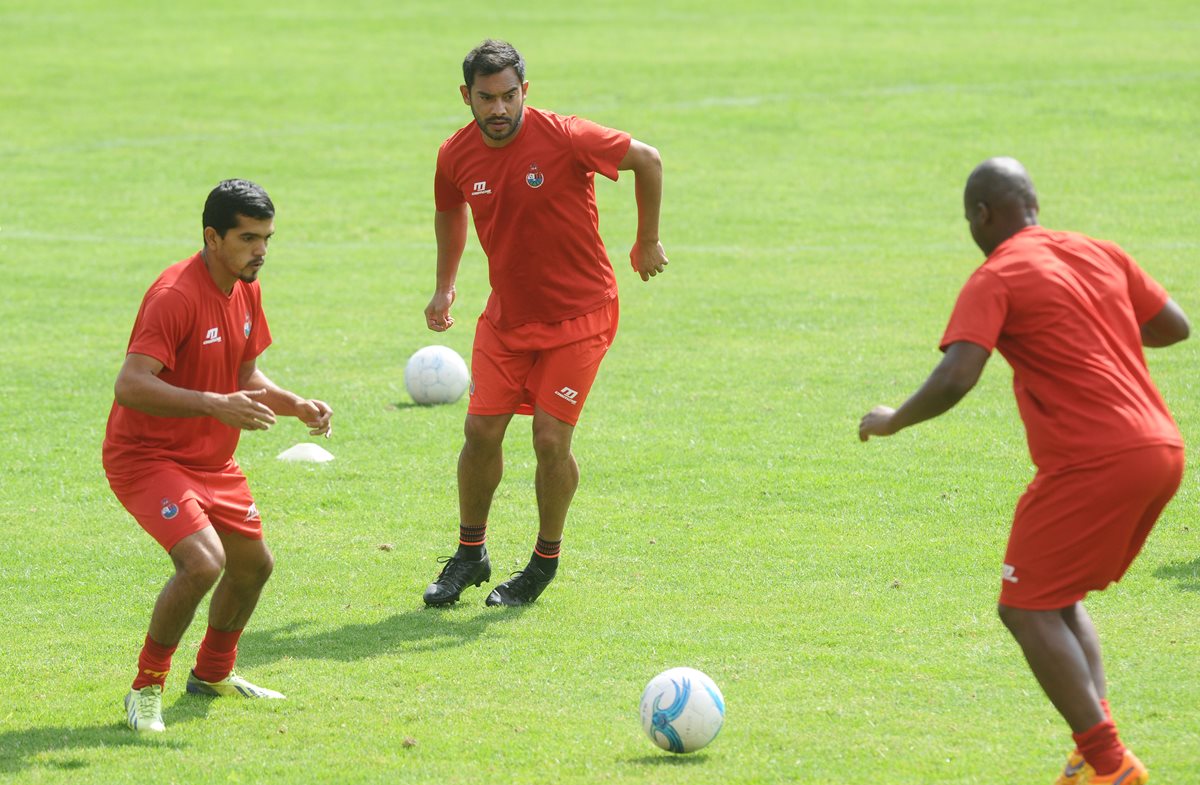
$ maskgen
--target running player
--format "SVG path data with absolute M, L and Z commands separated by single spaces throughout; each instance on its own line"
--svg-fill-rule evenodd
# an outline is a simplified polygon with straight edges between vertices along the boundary
M 1106 685 L 1097 631 L 1081 602 L 1088 592 L 1104 589 L 1124 575 L 1160 514 L 1180 484 L 1184 463 L 1182 438 L 1147 369 L 1142 347 L 1164 347 L 1189 337 L 1189 322 L 1177 303 L 1117 245 L 1074 233 L 1050 231 L 1037 225 L 1038 201 L 1031 181 L 1022 164 L 1010 158 L 992 158 L 975 167 L 965 186 L 964 205 L 972 236 L 987 258 L 963 286 L 940 346 L 946 354 L 924 384 L 898 410 L 878 406 L 860 420 L 859 439 L 888 435 L 948 411 L 975 385 L 994 347 L 1014 368 L 1014 389 L 1037 473 L 1016 508 L 1002 573 L 998 613 L 1022 650 L 1038 682 L 1071 729 L 1076 744 L 1057 785 L 1118 783 L 1140 785 L 1148 780 L 1147 770 L 1120 740 L 1106 698 Z
M 539 524 L 537 540 L 527 566 L 489 593 L 485 604 L 513 606 L 534 602 L 556 574 L 566 516 L 580 476 L 571 448 L 573 432 L 601 362 L 614 337 L 618 323 L 617 282 L 599 234 L 594 174 L 617 180 L 620 170 L 633 170 L 638 211 L 637 237 L 629 258 L 644 282 L 664 270 L 668 262 L 658 236 L 663 169 L 657 150 L 623 133 L 574 116 L 563 116 L 528 106 L 524 59 L 510 44 L 488 39 L 464 58 L 461 96 L 475 118 L 440 146 L 435 177 L 437 268 L 435 293 L 425 311 L 428 328 L 440 332 L 451 328 L 456 277 L 467 236 L 468 206 L 489 265 L 491 295 L 477 325 L 472 357 L 473 384 L 465 425 L 465 442 L 458 461 L 459 547 L 423 595 L 427 605 L 454 604 L 465 587 L 490 580 L 491 568 L 485 544 L 489 509 L 502 475 L 502 443 L 513 414 L 532 414 Z

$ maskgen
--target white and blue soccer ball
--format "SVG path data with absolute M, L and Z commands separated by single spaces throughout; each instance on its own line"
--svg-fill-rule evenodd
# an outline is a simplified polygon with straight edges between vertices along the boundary
M 688 667 L 677 667 L 662 672 L 651 680 L 643 692 L 640 705 L 640 714 L 643 727 L 648 736 L 657 746 L 674 753 L 689 753 L 703 748 L 717 736 L 723 725 L 725 712 L 724 697 L 716 685 L 704 672 Z
M 404 380 L 407 391 L 416 403 L 425 405 L 453 403 L 460 399 L 470 384 L 470 375 L 464 359 L 451 348 L 440 345 L 432 345 L 421 348 L 411 356 L 405 367 Z

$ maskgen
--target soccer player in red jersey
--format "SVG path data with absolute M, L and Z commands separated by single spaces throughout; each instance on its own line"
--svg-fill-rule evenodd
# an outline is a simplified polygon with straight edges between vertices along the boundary
M 490 579 L 491 569 L 485 545 L 489 509 L 502 475 L 502 443 L 513 414 L 531 414 L 539 521 L 538 538 L 527 566 L 491 591 L 485 604 L 513 606 L 533 602 L 555 576 L 567 512 L 580 476 L 571 448 L 573 431 L 601 362 L 615 335 L 618 318 L 616 279 L 599 234 L 594 173 L 616 180 L 621 170 L 633 170 L 638 211 L 637 237 L 629 258 L 644 282 L 663 271 L 668 262 L 658 236 L 663 169 L 657 150 L 623 133 L 574 116 L 563 116 L 528 106 L 524 59 L 510 44 L 488 39 L 464 58 L 461 96 L 475 119 L 444 142 L 438 153 L 435 181 L 437 268 L 435 292 L 425 311 L 428 328 L 440 332 L 451 328 L 456 276 L 466 241 L 469 209 L 489 267 L 491 294 L 477 325 L 472 357 L 473 382 L 457 474 L 459 494 L 459 548 L 423 595 L 427 605 L 454 604 L 467 584 L 477 586 Z
M 1106 700 L 1106 685 L 1097 631 L 1081 602 L 1089 591 L 1101 590 L 1124 575 L 1160 514 L 1180 484 L 1184 463 L 1182 438 L 1147 369 L 1142 347 L 1163 347 L 1188 338 L 1191 326 L 1178 304 L 1117 245 L 1073 233 L 1046 230 L 1037 224 L 1038 203 L 1032 182 L 1019 161 L 995 157 L 982 163 L 969 175 L 964 194 L 965 215 L 974 240 L 987 257 L 963 287 L 940 345 L 945 356 L 923 385 L 897 410 L 879 405 L 860 420 L 859 439 L 888 435 L 948 411 L 976 384 L 993 347 L 1013 366 L 1015 393 L 1037 474 L 1017 505 L 1002 572 L 999 615 L 1020 646 L 1035 677 L 1072 732 L 1076 744 L 1058 785 L 1147 782 L 1147 770 L 1121 742 Z
M 216 585 L 209 607 L 208 628 L 185 689 L 193 694 L 282 699 L 282 694 L 253 685 L 233 671 L 240 636 L 273 569 L 273 556 L 263 541 L 262 522 L 248 485 L 233 455 L 241 430 L 266 430 L 279 415 L 300 418 L 313 435 L 330 434 L 332 411 L 326 403 L 301 397 L 274 384 L 257 368 L 256 359 L 271 342 L 257 281 L 274 229 L 274 206 L 262 187 L 244 180 L 226 180 L 210 192 L 203 211 L 203 250 L 167 268 L 151 286 L 142 302 L 117 381 L 103 447 L 103 464 L 114 494 L 139 523 L 169 554 L 176 569 L 157 599 L 125 707 L 129 726 L 137 731 L 164 731 L 161 710 L 163 688 L 175 649 L 203 597 Z

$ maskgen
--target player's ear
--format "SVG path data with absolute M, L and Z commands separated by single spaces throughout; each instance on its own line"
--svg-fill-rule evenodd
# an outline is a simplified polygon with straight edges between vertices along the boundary
M 987 224 L 991 217 L 991 212 L 986 202 L 977 202 L 977 216 L 979 224 Z
M 522 98 L 524 99 L 527 95 L 529 86 L 529 82 L 525 81 L 522 85 Z
M 470 95 L 469 88 L 465 85 L 460 85 L 460 92 L 462 96 L 464 103 L 469 106 L 471 102 L 470 101 Z
M 215 247 L 218 234 L 214 227 L 208 226 L 210 227 L 205 227 L 203 231 L 204 243 L 206 247 Z

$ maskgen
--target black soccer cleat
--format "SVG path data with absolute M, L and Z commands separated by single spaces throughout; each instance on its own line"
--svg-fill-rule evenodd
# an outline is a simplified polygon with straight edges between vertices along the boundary
M 554 578 L 555 572 L 545 572 L 532 565 L 528 565 L 525 569 L 516 573 L 508 580 L 500 584 L 492 590 L 486 599 L 486 606 L 520 606 L 534 602 Z
M 437 560 L 445 565 L 437 579 L 426 588 L 423 597 L 425 604 L 431 606 L 449 605 L 457 602 L 464 588 L 470 585 L 478 586 L 490 580 L 491 574 L 490 562 L 486 550 L 479 561 L 468 560 L 455 556 Z

